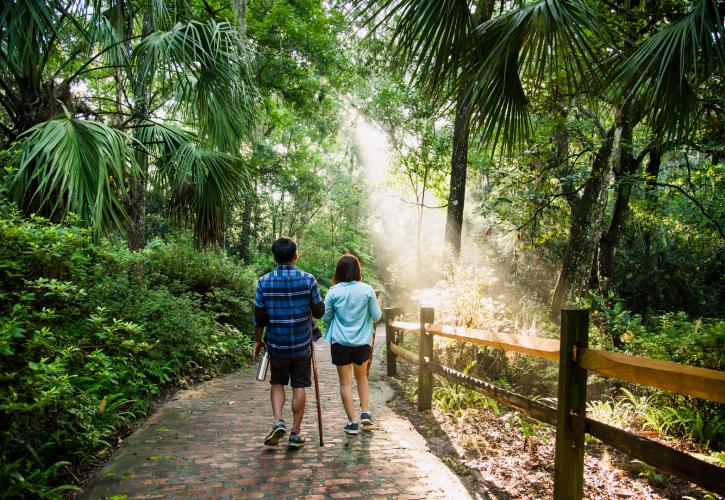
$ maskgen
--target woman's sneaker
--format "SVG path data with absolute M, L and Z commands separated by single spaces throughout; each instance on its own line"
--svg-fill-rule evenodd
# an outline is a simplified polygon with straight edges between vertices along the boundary
M 354 422 L 350 423 L 347 423 L 344 428 L 344 432 L 347 434 L 352 435 L 357 435 L 359 431 L 358 423 Z
M 302 447 L 305 443 L 306 441 L 304 437 L 300 434 L 293 432 L 292 432 L 289 437 L 288 447 L 293 448 L 298 448 Z
M 360 424 L 366 427 L 373 425 L 372 415 L 368 412 L 362 412 L 360 416 Z
M 286 432 L 285 424 L 283 420 L 280 420 L 274 423 L 270 431 L 264 441 L 264 444 L 270 446 L 276 446 L 281 438 Z

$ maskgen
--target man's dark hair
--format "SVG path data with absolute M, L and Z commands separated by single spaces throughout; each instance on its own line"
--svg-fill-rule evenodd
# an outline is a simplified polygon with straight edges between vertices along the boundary
M 353 254 L 344 254 L 338 261 L 333 281 L 335 284 L 343 282 L 356 281 L 362 281 L 360 261 Z
M 279 264 L 288 264 L 293 260 L 297 251 L 297 245 L 291 238 L 285 237 L 280 237 L 272 244 L 272 251 L 275 261 Z

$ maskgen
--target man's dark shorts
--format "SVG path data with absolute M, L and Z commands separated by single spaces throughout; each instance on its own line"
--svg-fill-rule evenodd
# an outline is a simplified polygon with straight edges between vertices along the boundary
M 291 382 L 291 388 L 302 388 L 311 386 L 311 356 L 300 358 L 280 358 L 270 355 L 270 384 L 277 385 L 286 385 Z

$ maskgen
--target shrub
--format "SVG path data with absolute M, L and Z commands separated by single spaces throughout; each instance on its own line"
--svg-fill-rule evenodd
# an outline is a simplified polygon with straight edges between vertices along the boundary
M 119 243 L 94 241 L 89 231 L 75 226 L 72 220 L 60 225 L 41 218 L 23 218 L 0 197 L 0 406 L 0 489 L 5 497 L 59 496 L 62 491 L 73 488 L 71 478 L 102 451 L 139 416 L 146 411 L 152 398 L 181 378 L 207 376 L 239 365 L 249 356 L 251 344 L 250 324 L 255 275 L 218 251 L 196 252 L 187 238 L 169 243 L 155 242 L 142 252 L 132 253 Z

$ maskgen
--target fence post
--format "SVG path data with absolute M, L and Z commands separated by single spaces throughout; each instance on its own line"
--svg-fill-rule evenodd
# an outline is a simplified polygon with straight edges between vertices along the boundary
M 583 495 L 584 449 L 584 426 L 578 425 L 571 415 L 585 416 L 586 400 L 587 371 L 575 363 L 575 346 L 588 347 L 589 309 L 573 309 L 563 308 L 561 312 L 561 329 L 556 436 L 554 486 L 554 499 L 559 500 L 581 499 Z
M 427 332 L 425 328 L 425 323 L 433 323 L 434 319 L 434 308 L 426 307 L 420 308 L 420 323 L 419 346 L 418 350 L 419 358 L 418 385 L 418 411 L 430 410 L 432 405 L 433 375 L 429 369 L 425 361 L 426 357 L 431 360 L 433 356 L 433 334 Z
M 391 343 L 395 343 L 395 329 L 389 324 L 394 318 L 397 312 L 397 308 L 386 308 L 384 311 L 386 338 L 386 356 L 387 376 L 397 376 L 397 357 L 390 348 Z

